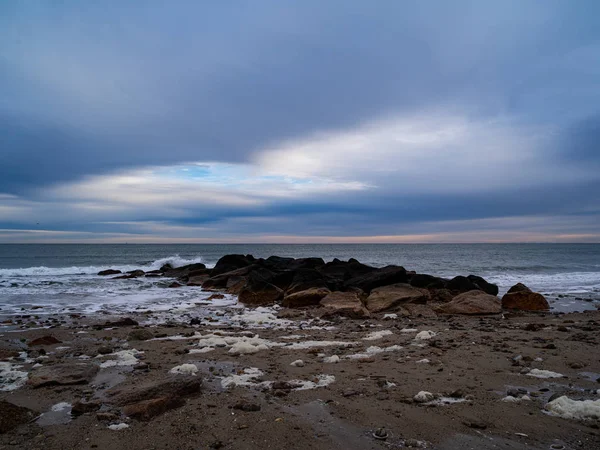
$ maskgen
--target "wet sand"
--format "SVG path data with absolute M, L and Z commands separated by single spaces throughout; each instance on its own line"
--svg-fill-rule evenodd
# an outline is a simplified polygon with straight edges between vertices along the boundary
M 331 322 L 312 320 L 312 310 L 278 310 L 279 320 L 263 311 L 248 322 L 226 320 L 240 311 L 224 309 L 220 316 L 202 318 L 197 326 L 174 321 L 156 325 L 102 327 L 107 317 L 60 318 L 53 328 L 5 331 L 0 333 L 4 359 L 14 370 L 28 373 L 29 382 L 16 390 L 0 392 L 0 400 L 32 409 L 38 418 L 0 435 L 0 448 L 49 449 L 260 449 L 377 449 L 410 447 L 442 449 L 600 449 L 600 421 L 567 419 L 549 414 L 543 409 L 550 398 L 565 395 L 578 400 L 600 398 L 600 312 L 562 314 L 524 313 L 484 317 L 449 316 L 383 319 L 384 313 L 367 320 L 338 319 Z M 168 380 L 178 383 L 194 378 L 203 382 L 200 392 L 172 396 L 156 416 L 139 419 L 128 417 L 114 398 Z M 84 384 L 34 387 L 30 384 L 37 371 L 66 363 L 95 368 L 96 373 Z M 28 347 L 33 338 L 53 335 L 60 343 Z M 71 405 L 83 400 L 93 410 L 72 417 Z M 195 374 L 169 374 L 172 368 L 190 363 Z M 531 368 L 564 375 L 558 378 L 536 378 Z M 413 399 L 422 390 L 435 395 L 431 402 L 419 403 Z M 11 359 L 6 350 L 27 351 Z M 513 402 L 502 401 L 510 392 L 520 400 Z M 147 316 L 130 316 L 143 324 Z M 324 362 L 336 354 L 340 362 Z M 234 349 L 256 353 L 234 354 Z M 148 416 L 155 413 L 146 402 Z

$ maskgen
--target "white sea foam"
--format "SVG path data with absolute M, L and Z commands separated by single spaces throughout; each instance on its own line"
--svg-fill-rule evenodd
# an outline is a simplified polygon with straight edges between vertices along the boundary
M 378 331 L 375 331 L 370 333 L 362 339 L 365 340 L 369 340 L 367 341 L 373 340 L 377 340 L 382 338 L 393 334 L 391 330 L 382 330 Z
M 559 373 L 546 370 L 534 369 L 530 370 L 526 375 L 532 377 L 545 379 L 550 378 L 560 378 L 564 376 L 564 375 Z
M 140 355 L 144 353 L 143 351 L 139 351 L 135 349 L 128 350 L 124 350 L 112 353 L 108 355 L 100 355 L 96 358 L 112 357 L 117 359 L 110 359 L 100 364 L 100 368 L 106 368 L 118 366 L 129 366 L 137 364 L 139 361 L 136 356 Z
M 170 369 L 169 372 L 170 374 L 181 375 L 190 375 L 195 376 L 198 371 L 198 368 L 193 364 L 186 363 L 188 364 L 184 364 L 176 366 Z
M 581 401 L 573 400 L 566 396 L 562 396 L 546 404 L 545 409 L 552 414 L 568 419 L 585 420 L 591 419 L 594 420 L 600 420 L 600 400 L 585 400 Z
M 17 370 L 23 366 L 14 364 L 10 362 L 0 362 L 0 391 L 12 391 L 18 389 L 23 386 L 26 382 L 28 378 L 28 373 L 23 371 Z

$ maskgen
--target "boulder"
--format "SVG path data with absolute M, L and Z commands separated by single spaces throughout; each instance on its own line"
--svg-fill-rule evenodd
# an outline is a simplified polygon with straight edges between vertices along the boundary
M 532 292 L 530 288 L 529 288 L 525 285 L 521 283 L 517 283 L 517 284 L 511 287 L 507 292 L 508 294 L 516 292 Z
M 39 414 L 29 409 L 0 399 L 0 434 L 8 432 L 22 424 L 26 424 L 32 421 Z
M 479 276 L 473 275 L 467 275 L 467 279 L 473 283 L 485 292 L 491 295 L 497 296 L 499 292 L 498 286 L 494 284 L 488 282 L 483 278 Z
M 446 283 L 446 288 L 452 291 L 462 293 L 474 290 L 483 290 L 473 282 L 466 277 L 462 276 L 456 276 Z
M 202 275 L 198 275 L 188 277 L 187 286 L 202 286 L 205 281 L 209 278 L 209 274 L 204 274 Z
M 294 258 L 274 256 L 271 256 L 265 260 L 260 261 L 261 265 L 273 271 L 281 271 L 290 270 L 290 265 L 295 261 Z
M 438 313 L 449 314 L 479 315 L 486 314 L 496 314 L 501 313 L 502 309 L 500 299 L 496 297 L 479 290 L 473 290 L 458 295 L 448 303 L 439 305 L 433 309 Z
M 238 279 L 241 277 L 246 277 L 250 272 L 259 268 L 259 266 L 252 264 L 254 265 L 250 265 L 214 276 L 214 275 L 204 281 L 202 285 L 203 289 L 223 289 L 227 287 L 228 281 L 230 278 L 234 278 Z
M 108 390 L 106 394 L 109 403 L 119 406 L 124 406 L 162 397 L 167 397 L 174 398 L 187 396 L 200 392 L 202 385 L 202 379 L 198 376 L 171 376 L 161 380 L 141 383 L 137 379 L 134 385 L 126 385 L 120 384 Z
M 185 403 L 184 399 L 180 397 L 166 395 L 156 398 L 150 399 L 127 405 L 123 408 L 123 412 L 125 415 L 138 420 L 147 421 L 167 411 L 184 405 Z
M 64 363 L 53 365 L 43 366 L 30 373 L 28 384 L 34 388 L 56 385 L 68 385 L 85 384 L 89 383 L 99 370 L 98 366 L 92 364 L 78 363 Z
M 114 275 L 123 273 L 121 271 L 121 270 L 111 269 L 109 269 L 105 270 L 99 271 L 97 275 L 102 276 Z
M 343 292 L 337 291 L 329 294 L 320 301 L 320 305 L 323 307 L 321 317 L 326 318 L 337 316 L 347 317 L 353 319 L 361 319 L 369 317 L 370 315 L 369 311 L 365 308 L 356 292 Z
M 91 401 L 88 402 L 79 400 L 72 404 L 71 414 L 74 416 L 78 416 L 87 413 L 97 411 L 101 406 L 101 402 Z
M 323 259 L 318 257 L 311 257 L 307 258 L 301 258 L 295 259 L 288 264 L 288 269 L 293 271 L 301 269 L 314 269 L 323 266 L 325 263 Z
M 285 307 L 292 308 L 310 306 L 318 305 L 321 300 L 326 296 L 332 292 L 326 288 L 312 288 L 302 291 L 293 293 L 284 297 L 282 304 Z
M 398 311 L 402 317 L 420 318 L 436 318 L 437 314 L 431 306 L 427 304 L 419 304 L 405 303 L 400 307 Z
M 448 280 L 430 275 L 426 274 L 415 274 L 410 277 L 410 285 L 417 288 L 442 289 L 446 287 Z
M 367 309 L 371 312 L 379 312 L 391 309 L 403 303 L 426 303 L 430 296 L 429 292 L 425 289 L 416 288 L 404 283 L 400 283 L 373 289 L 367 299 L 366 304 Z
M 255 258 L 251 255 L 229 254 L 231 255 L 226 255 L 219 259 L 211 271 L 211 277 L 222 274 L 251 265 L 255 262 Z
M 350 259 L 349 261 L 341 261 L 337 258 L 332 261 L 327 263 L 318 269 L 320 273 L 324 275 L 324 277 L 336 280 L 345 281 L 352 278 L 378 270 L 376 268 L 363 264 L 354 259 Z
M 51 335 L 47 335 L 39 338 L 34 339 L 27 344 L 31 347 L 33 346 L 37 346 L 52 345 L 61 343 L 63 342 Z
M 506 309 L 513 309 L 531 311 L 544 311 L 549 310 L 550 307 L 545 297 L 541 294 L 523 290 L 505 294 L 502 298 L 502 307 Z
M 238 295 L 246 284 L 248 278 L 239 276 L 237 277 L 230 277 L 227 281 L 226 287 L 226 291 L 231 294 Z
M 13 349 L 1 348 L 0 349 L 0 361 L 5 360 L 19 356 L 19 351 Z
M 172 278 L 186 277 L 193 273 L 200 274 L 208 272 L 205 265 L 201 263 L 196 263 L 174 268 L 172 267 L 163 271 L 164 276 Z
M 291 294 L 313 288 L 328 288 L 327 282 L 319 271 L 309 268 L 303 268 L 294 271 L 292 280 L 286 290 L 286 294 Z
M 268 305 L 273 304 L 283 298 L 284 293 L 281 289 L 267 281 L 261 273 L 263 270 L 269 272 L 264 269 L 251 272 L 246 283 L 240 291 L 238 295 L 239 302 L 249 305 Z
M 149 330 L 148 329 L 140 328 L 141 329 L 136 329 L 131 331 L 128 335 L 127 337 L 127 341 L 144 341 L 152 339 L 154 337 L 153 333 Z
M 399 283 L 408 283 L 408 277 L 405 269 L 400 266 L 386 266 L 386 267 L 369 272 L 352 278 L 346 281 L 344 284 L 347 288 L 355 287 L 360 289 L 366 293 L 370 293 L 371 290 L 381 286 Z

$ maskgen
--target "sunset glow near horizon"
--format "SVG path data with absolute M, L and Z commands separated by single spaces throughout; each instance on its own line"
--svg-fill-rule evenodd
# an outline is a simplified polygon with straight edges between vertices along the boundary
M 120 2 L 116 1 L 8 2 L 0 3 L 0 243 L 454 243 L 477 242 L 600 242 L 600 2 L 532 1 L 283 2 L 262 0 L 254 2 Z

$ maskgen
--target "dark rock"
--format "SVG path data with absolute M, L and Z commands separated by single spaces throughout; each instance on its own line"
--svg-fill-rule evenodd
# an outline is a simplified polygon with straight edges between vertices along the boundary
M 128 334 L 127 339 L 129 341 L 144 341 L 152 339 L 154 336 L 152 332 L 151 332 L 147 329 L 141 328 L 143 329 L 139 329 L 133 330 Z
M 197 318 L 192 318 L 190 322 L 190 325 L 200 325 L 201 323 L 201 319 Z
M 324 275 L 325 277 L 342 281 L 346 281 L 352 278 L 370 273 L 377 270 L 376 268 L 363 264 L 354 259 L 351 259 L 347 262 L 336 259 L 327 263 L 318 269 L 320 273 Z
M 121 270 L 112 269 L 109 269 L 105 270 L 99 271 L 97 275 L 101 276 L 114 275 L 123 273 L 121 271 Z
M 492 314 L 498 314 L 502 312 L 500 299 L 496 297 L 479 290 L 472 290 L 454 297 L 452 301 L 448 303 L 440 305 L 434 308 L 436 312 L 444 314 L 460 314 L 469 315 Z
M 173 282 L 167 286 L 169 287 L 167 288 L 178 288 L 183 286 L 179 283 L 177 282 Z
M 400 283 L 391 285 L 379 287 L 372 290 L 366 301 L 366 307 L 371 312 L 379 312 L 391 309 L 403 303 L 426 303 L 430 296 L 429 292 L 425 289 L 416 288 L 406 283 Z
M 160 397 L 150 399 L 126 405 L 123 409 L 123 413 L 129 417 L 143 421 L 147 421 L 169 410 L 182 406 L 186 403 L 182 397 L 165 395 Z
M 63 342 L 59 340 L 53 336 L 49 335 L 31 340 L 28 345 L 31 347 L 33 346 L 44 345 L 52 345 L 61 343 Z
M 77 416 L 87 413 L 96 411 L 101 408 L 101 403 L 93 401 L 89 402 L 80 401 L 76 401 L 72 406 L 71 413 L 72 415 Z
M 408 283 L 408 277 L 405 269 L 400 266 L 386 266 L 386 267 L 354 277 L 346 281 L 344 284 L 347 288 L 351 287 L 355 287 L 360 289 L 366 293 L 370 293 L 371 290 L 381 286 L 399 283 Z
M 0 434 L 8 432 L 22 424 L 26 424 L 32 421 L 38 414 L 32 410 L 24 407 L 18 406 L 3 400 L 0 400 Z
M 246 277 L 250 272 L 254 270 L 259 269 L 259 265 L 254 264 L 247 266 L 243 267 L 230 271 L 217 275 L 212 274 L 210 278 L 206 279 L 202 284 L 203 289 L 222 289 L 227 287 L 228 281 L 231 278 L 235 278 Z M 271 273 L 270 277 L 272 276 L 272 272 L 268 272 Z
M 270 256 L 270 257 L 262 261 L 261 265 L 273 271 L 283 271 L 290 270 L 290 265 L 295 261 L 294 258 L 283 257 L 275 256 Z
M 294 271 L 292 280 L 286 291 L 287 295 L 315 288 L 328 288 L 328 285 L 321 273 L 315 269 L 309 268 L 303 268 Z
M 513 309 L 531 311 L 542 311 L 549 310 L 549 304 L 542 294 L 522 290 L 505 294 L 502 298 L 502 307 L 508 309 Z
M 521 283 L 517 283 L 517 284 L 511 287 L 507 292 L 507 293 L 524 292 L 532 292 L 527 286 Z
M 230 254 L 231 255 L 226 255 L 219 259 L 211 271 L 211 277 L 218 275 L 248 266 L 254 263 L 255 259 L 252 255 L 248 255 Z
M 321 316 L 323 318 L 328 318 L 338 316 L 347 317 L 351 319 L 360 319 L 370 317 L 370 313 L 364 306 L 356 292 L 341 292 L 337 291 L 329 294 L 320 301 L 320 304 L 323 308 Z
M 494 284 L 488 282 L 480 276 L 472 275 L 467 275 L 467 279 L 473 283 L 485 292 L 491 295 L 497 296 L 499 292 L 498 286 Z
M 301 307 L 312 306 L 318 305 L 322 298 L 323 298 L 332 292 L 326 288 L 311 288 L 306 290 L 287 295 L 283 298 L 282 304 L 284 307 L 293 308 Z
M 474 290 L 483 290 L 479 286 L 466 277 L 462 276 L 457 276 L 452 279 L 446 284 L 446 288 L 450 290 L 462 293 Z
M 56 385 L 67 385 L 84 384 L 89 383 L 99 370 L 98 366 L 90 364 L 64 363 L 65 364 L 45 365 L 31 372 L 29 377 L 28 384 L 34 388 Z
M 246 412 L 253 412 L 260 411 L 262 407 L 258 404 L 250 403 L 242 401 L 233 405 L 232 408 L 236 410 L 240 410 Z
M 430 275 L 424 274 L 415 274 L 410 277 L 410 285 L 414 287 L 420 288 L 437 289 L 445 289 L 448 280 Z
M 0 360 L 6 360 L 10 358 L 18 357 L 19 356 L 19 352 L 15 350 L 0 348 Z
M 209 278 L 209 274 L 205 274 L 201 275 L 189 276 L 187 282 L 187 286 L 202 286 L 205 281 Z
M 109 346 L 102 346 L 98 348 L 98 354 L 102 355 L 106 355 L 111 353 L 113 352 L 113 348 Z
M 106 393 L 109 402 L 117 406 L 123 406 L 138 403 L 143 401 L 165 397 L 175 398 L 195 394 L 200 392 L 202 384 L 201 378 L 196 376 L 178 376 L 166 378 L 162 380 L 127 386 L 119 385 L 109 389 Z
M 239 302 L 249 305 L 268 305 L 276 303 L 283 298 L 283 291 L 276 286 L 268 282 L 261 274 L 262 270 L 260 271 L 257 270 L 250 273 L 247 283 L 245 285 L 240 291 L 238 296 Z
M 124 318 L 119 320 L 111 322 L 106 322 L 103 327 L 112 327 L 131 326 L 136 326 L 140 324 L 136 321 L 130 318 Z
M 320 267 L 326 264 L 322 258 L 314 257 L 310 257 L 308 258 L 302 258 L 294 259 L 289 265 L 289 270 L 296 271 L 302 269 L 315 269 Z

